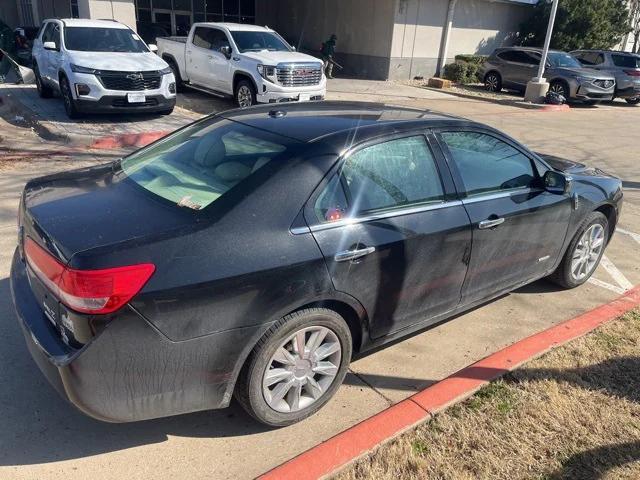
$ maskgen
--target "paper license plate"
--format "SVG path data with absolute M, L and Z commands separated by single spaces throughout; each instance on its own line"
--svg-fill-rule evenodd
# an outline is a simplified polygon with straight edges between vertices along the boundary
M 299 94 L 299 101 L 309 101 L 310 99 L 310 95 L 308 94 Z

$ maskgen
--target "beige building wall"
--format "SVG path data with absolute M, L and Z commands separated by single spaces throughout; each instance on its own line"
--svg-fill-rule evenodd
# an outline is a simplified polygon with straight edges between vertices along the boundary
M 419 76 L 428 77 L 435 74 L 442 45 L 444 25 L 446 20 L 449 0 L 397 0 L 392 41 L 389 76 L 393 79 L 409 79 Z M 512 44 L 519 25 L 531 11 L 531 6 L 514 3 L 485 0 L 457 0 L 450 37 L 447 63 L 451 62 L 457 54 L 489 54 L 495 47 Z
M 113 19 L 125 24 L 135 30 L 136 26 L 135 6 L 133 0 L 78 0 L 79 18 L 102 19 Z
M 322 43 L 334 32 L 337 36 L 336 60 L 345 67 L 344 74 L 377 79 L 386 79 L 388 75 L 392 33 L 394 28 L 393 21 L 396 0 L 258 0 L 256 6 L 256 24 L 271 26 L 298 48 L 318 54 Z

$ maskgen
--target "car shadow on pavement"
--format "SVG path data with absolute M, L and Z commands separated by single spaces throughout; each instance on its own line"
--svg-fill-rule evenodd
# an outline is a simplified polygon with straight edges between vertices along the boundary
M 0 336 L 2 343 L 0 354 L 0 409 L 2 416 L 0 423 L 0 466 L 37 464 L 83 457 L 166 441 L 169 435 L 174 436 L 216 438 L 249 435 L 270 430 L 250 418 L 235 402 L 227 410 L 207 411 L 133 423 L 117 424 L 104 423 L 85 416 L 60 397 L 43 376 L 29 354 L 13 308 L 8 277 L 0 280 Z

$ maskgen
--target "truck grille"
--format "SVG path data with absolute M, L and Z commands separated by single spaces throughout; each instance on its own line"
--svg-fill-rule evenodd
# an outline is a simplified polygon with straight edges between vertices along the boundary
M 114 90 L 131 91 L 151 90 L 160 88 L 162 76 L 158 71 L 134 72 L 100 71 L 97 75 L 99 80 L 106 89 Z
M 599 87 L 604 88 L 609 88 L 613 86 L 615 82 L 612 80 L 595 80 L 593 83 Z
M 280 85 L 287 87 L 297 87 L 317 85 L 320 83 L 322 76 L 322 65 L 317 63 L 310 63 L 308 64 L 301 64 L 279 65 L 276 69 L 277 80 Z

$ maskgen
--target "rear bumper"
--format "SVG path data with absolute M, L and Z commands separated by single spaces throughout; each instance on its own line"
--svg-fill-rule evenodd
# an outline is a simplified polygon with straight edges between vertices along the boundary
M 171 110 L 176 104 L 176 97 L 170 97 L 168 98 L 163 95 L 156 95 L 146 96 L 146 103 L 128 103 L 126 94 L 124 95 L 112 95 L 104 96 L 98 100 L 92 100 L 80 99 L 76 100 L 76 106 L 79 111 L 85 113 L 121 113 L 156 112 Z
M 616 90 L 616 97 L 621 98 L 635 98 L 640 97 L 640 82 L 639 82 L 633 86 L 621 89 Z
M 210 409 L 222 408 L 228 405 L 237 375 L 244 359 L 257 340 L 268 326 L 249 327 L 209 335 L 181 342 L 171 342 L 131 308 L 125 307 L 98 336 L 78 350 L 68 347 L 45 316 L 30 288 L 24 263 L 16 251 L 13 258 L 10 283 L 14 305 L 29 350 L 34 360 L 47 379 L 60 394 L 85 414 L 100 420 L 110 422 L 129 422 Z

